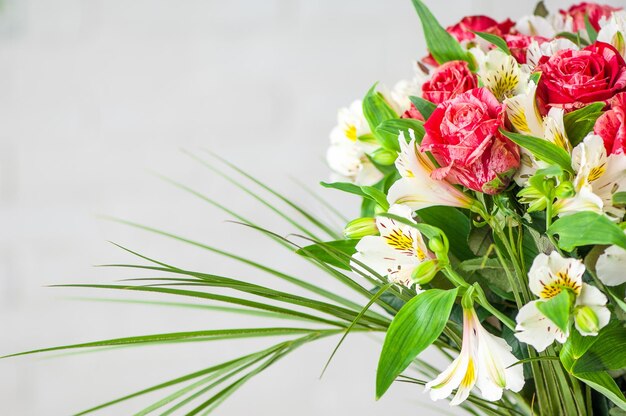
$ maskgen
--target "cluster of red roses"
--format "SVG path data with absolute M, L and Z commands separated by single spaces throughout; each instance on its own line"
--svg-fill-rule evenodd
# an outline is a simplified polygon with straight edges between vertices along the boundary
M 507 186 L 520 163 L 519 148 L 500 133 L 498 129 L 507 127 L 505 106 L 487 89 L 479 86 L 477 75 L 472 73 L 466 61 L 451 61 L 439 66 L 430 55 L 423 61 L 435 67 L 422 87 L 422 97 L 438 106 L 424 124 L 426 134 L 422 142 L 422 148 L 431 152 L 441 167 L 432 173 L 435 178 L 447 180 L 477 191 L 492 194 L 502 191 Z M 594 132 L 603 138 L 608 153 L 624 153 L 626 149 L 626 63 L 618 51 L 610 44 L 595 42 L 580 50 L 567 49 L 550 56 L 543 56 L 534 67 L 528 68 L 531 72 L 540 73 L 536 95 L 536 107 L 544 117 L 553 106 L 569 112 L 597 102 L 605 102 L 607 111 L 596 122 Z M 475 32 L 486 32 L 502 37 L 518 64 L 527 64 L 527 49 L 534 40 L 539 44 L 553 40 L 537 36 L 528 36 L 516 32 L 512 21 L 497 22 L 487 16 L 469 16 L 446 30 L 465 45 L 477 41 Z M 571 18 L 573 32 L 585 29 L 585 16 L 597 31 L 600 27 L 600 20 L 609 16 L 617 8 L 590 3 L 582 3 L 560 13 Z M 403 117 L 422 118 L 420 114 L 413 106 Z

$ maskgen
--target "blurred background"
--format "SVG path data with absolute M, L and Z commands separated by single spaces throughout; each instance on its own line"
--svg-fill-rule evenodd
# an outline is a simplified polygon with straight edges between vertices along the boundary
M 150 333 L 252 326 L 249 318 L 204 310 L 96 301 L 92 298 L 159 299 L 154 297 L 45 286 L 60 283 L 102 283 L 145 275 L 129 270 L 95 268 L 97 264 L 138 262 L 108 240 L 174 265 L 283 287 L 266 276 L 197 248 L 97 218 L 105 214 L 164 229 L 262 261 L 308 280 L 327 279 L 322 283 L 331 290 L 348 293 L 345 289 L 251 230 L 224 221 L 230 216 L 157 177 L 162 174 L 216 199 L 262 225 L 284 235 L 295 230 L 269 210 L 179 150 L 185 149 L 210 161 L 205 149 L 213 150 L 303 204 L 320 217 L 328 213 L 298 182 L 313 188 L 329 175 L 323 159 L 338 108 L 361 96 L 377 80 L 391 87 L 398 80 L 412 77 L 412 61 L 425 54 L 420 25 L 409 0 L 185 0 L 1 0 L 0 5 L 0 355 L 47 346 Z M 0 415 L 67 415 L 145 387 L 261 348 L 276 340 L 259 340 L 137 348 L 48 357 L 23 357 L 0 361 Z M 322 381 L 317 378 L 337 339 L 328 339 L 302 348 L 244 386 L 215 413 L 222 415 L 337 415 L 438 414 L 451 413 L 447 405 L 433 406 L 418 386 L 398 384 L 379 402 L 374 402 L 374 376 L 380 345 L 377 340 L 355 334 L 347 339 Z M 535 2 L 447 0 L 426 2 L 446 27 L 469 14 L 490 14 L 499 19 L 531 13 Z M 322 189 L 318 192 L 349 217 L 357 216 L 357 201 Z M 131 414 L 161 397 L 152 396 L 100 412 L 112 415 Z M 548 0 L 550 10 L 569 6 L 571 2 Z

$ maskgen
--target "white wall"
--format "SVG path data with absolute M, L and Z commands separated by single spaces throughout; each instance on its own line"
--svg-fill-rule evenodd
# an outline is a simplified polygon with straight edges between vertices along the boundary
M 285 234 L 294 230 L 260 205 L 178 151 L 181 147 L 200 153 L 202 148 L 214 150 L 323 215 L 324 211 L 289 178 L 293 177 L 313 187 L 328 174 L 322 159 L 337 108 L 362 95 L 375 80 L 390 84 L 411 74 L 410 63 L 425 52 L 419 24 L 408 0 L 233 0 L 229 1 L 199 0 L 2 0 L 0 11 L 0 354 L 53 345 L 140 334 L 254 325 L 248 319 L 193 309 L 89 302 L 71 297 L 123 297 L 119 294 L 44 287 L 54 283 L 106 282 L 145 274 L 91 267 L 95 264 L 136 261 L 105 241 L 112 240 L 164 261 L 201 271 L 228 274 L 284 288 L 250 270 L 206 252 L 96 218 L 96 214 L 108 214 L 156 226 L 262 260 L 312 281 L 320 278 L 319 273 L 245 228 L 223 222 L 229 216 L 154 177 L 151 172 L 168 175 L 221 201 L 262 224 Z M 29 357 L 0 361 L 0 415 L 64 415 L 265 345 L 269 340 L 128 349 L 53 358 Z M 374 372 L 380 344 L 365 337 L 353 336 L 344 344 L 323 381 L 316 379 L 336 339 L 305 347 L 244 387 L 217 412 L 221 415 L 411 414 L 430 405 L 418 386 L 398 385 L 379 403 L 373 401 Z M 516 17 L 533 9 L 531 2 L 475 1 L 428 2 L 445 25 L 478 11 Z M 349 215 L 356 215 L 356 201 L 327 191 L 322 193 Z M 154 396 L 101 414 L 127 414 L 157 400 Z M 325 277 L 328 288 L 346 291 Z M 552 7 L 564 7 L 565 1 L 551 1 Z

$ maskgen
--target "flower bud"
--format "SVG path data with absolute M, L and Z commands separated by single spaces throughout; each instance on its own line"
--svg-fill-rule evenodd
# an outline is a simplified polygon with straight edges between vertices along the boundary
M 372 160 L 379 165 L 388 166 L 393 165 L 397 157 L 397 153 L 386 149 L 380 148 L 373 152 L 371 155 Z
M 597 315 L 590 306 L 581 306 L 576 308 L 575 313 L 575 322 L 578 328 L 582 333 L 589 334 L 597 334 L 600 328 L 599 319 Z
M 359 239 L 365 236 L 378 234 L 378 230 L 375 219 L 367 217 L 359 218 L 349 222 L 344 229 L 344 236 L 349 239 Z
M 438 260 L 433 259 L 429 259 L 424 261 L 417 266 L 413 271 L 411 277 L 414 282 L 420 284 L 425 284 L 430 282 L 435 276 L 439 270 L 439 264 Z
M 428 245 L 429 248 L 432 252 L 437 253 L 442 251 L 446 249 L 445 248 L 444 244 L 441 239 L 437 237 L 434 237 L 429 240 Z
M 558 185 L 555 191 L 555 195 L 559 198 L 563 198 L 563 199 L 572 197 L 575 195 L 575 191 L 574 187 L 572 183 L 568 181 L 565 181 Z

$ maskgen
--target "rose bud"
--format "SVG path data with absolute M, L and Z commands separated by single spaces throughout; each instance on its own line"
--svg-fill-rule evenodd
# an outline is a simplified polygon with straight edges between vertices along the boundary
M 608 18 L 615 11 L 624 10 L 621 8 L 614 7 L 607 5 L 603 5 L 595 3 L 582 2 L 582 3 L 572 6 L 567 10 L 559 10 L 560 13 L 564 19 L 571 17 L 572 21 L 572 31 L 577 32 L 581 30 L 586 30 L 585 16 L 588 16 L 589 21 L 596 31 L 600 30 L 600 20 L 603 18 Z
M 446 179 L 452 183 L 460 184 L 470 189 L 489 194 L 495 194 L 505 189 L 520 164 L 519 147 L 500 134 L 499 128 L 503 126 L 505 112 L 504 107 L 487 88 L 476 88 L 438 105 L 424 126 L 426 133 L 422 142 L 423 150 L 430 151 L 441 167 L 432 172 L 432 177 L 436 179 Z
M 589 103 L 598 102 L 606 102 L 616 94 L 626 90 L 626 64 L 624 60 L 614 47 L 605 43 L 597 42 L 579 51 L 569 49 L 559 51 L 555 55 L 542 57 L 539 61 L 538 69 L 541 73 L 537 91 L 537 98 L 544 112 L 549 107 L 558 107 L 568 111 L 583 107 Z
M 594 133 L 603 139 L 607 154 L 626 154 L 626 93 L 620 93 L 610 100 L 611 108 L 597 119 L 594 128 Z
M 477 87 L 477 76 L 470 71 L 468 63 L 464 61 L 451 61 L 445 63 L 434 70 L 431 78 L 422 85 L 422 97 L 427 100 L 435 104 L 439 104 L 460 94 Z

